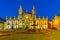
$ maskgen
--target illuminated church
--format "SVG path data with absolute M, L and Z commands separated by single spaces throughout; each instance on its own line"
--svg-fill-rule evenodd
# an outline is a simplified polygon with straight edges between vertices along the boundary
M 48 17 L 44 18 L 44 15 L 42 18 L 38 17 L 40 18 L 36 18 L 36 14 L 35 16 L 36 12 L 34 5 L 32 8 L 32 12 L 31 13 L 27 12 L 26 11 L 23 15 L 23 11 L 22 6 L 20 6 L 19 10 L 19 14 L 17 19 L 14 15 L 14 18 L 11 17 L 11 15 L 9 19 L 6 15 L 6 22 L 4 22 L 4 29 L 42 29 L 40 30 L 44 29 L 48 29 Z

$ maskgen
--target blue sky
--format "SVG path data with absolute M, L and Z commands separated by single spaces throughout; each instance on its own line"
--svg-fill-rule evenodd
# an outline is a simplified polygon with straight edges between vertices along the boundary
M 58 14 L 60 14 L 60 0 L 0 0 L 0 16 L 3 18 L 5 18 L 7 15 L 8 17 L 13 16 L 11 17 L 16 16 L 17 18 L 18 14 L 18 10 L 20 6 L 21 3 L 23 10 L 23 12 L 26 12 L 26 10 L 29 12 L 31 12 L 33 4 L 35 6 L 36 12 L 36 16 L 39 17 L 40 15 L 40 17 L 44 16 L 44 17 L 48 16 L 49 20 L 53 19 L 54 16 Z

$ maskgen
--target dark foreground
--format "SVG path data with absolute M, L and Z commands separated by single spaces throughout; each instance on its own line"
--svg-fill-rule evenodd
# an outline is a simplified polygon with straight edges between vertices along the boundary
M 19 31 L 13 32 L 9 33 L 11 32 L 6 33 L 3 35 L 0 34 L 0 40 L 60 40 L 60 31 L 56 30 L 46 30 L 48 31 L 43 30 L 42 31 L 38 33 L 39 32 L 33 33 L 20 33 Z

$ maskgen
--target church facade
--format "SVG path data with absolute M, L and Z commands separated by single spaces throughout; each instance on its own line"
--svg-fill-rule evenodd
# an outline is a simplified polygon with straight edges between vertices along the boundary
M 37 18 L 36 19 L 36 14 L 35 16 L 36 12 L 34 5 L 32 8 L 32 12 L 31 13 L 27 12 L 26 11 L 23 15 L 23 11 L 22 6 L 20 6 L 19 10 L 19 14 L 17 19 L 14 15 L 14 18 L 11 17 L 11 15 L 9 19 L 6 15 L 6 22 L 3 23 L 5 23 L 5 27 L 3 28 L 8 29 L 23 29 L 21 30 L 26 29 L 42 29 L 40 30 L 44 29 L 48 29 L 48 17 L 44 18 L 45 17 L 39 18 L 41 17 Z

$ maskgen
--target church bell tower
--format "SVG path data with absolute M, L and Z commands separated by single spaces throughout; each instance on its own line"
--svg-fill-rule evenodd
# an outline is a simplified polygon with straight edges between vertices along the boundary
M 33 18 L 34 20 L 35 16 L 36 11 L 34 6 L 33 6 L 32 11 L 32 15 Z
M 21 4 L 19 10 L 19 14 L 18 18 L 22 18 L 22 8 Z

